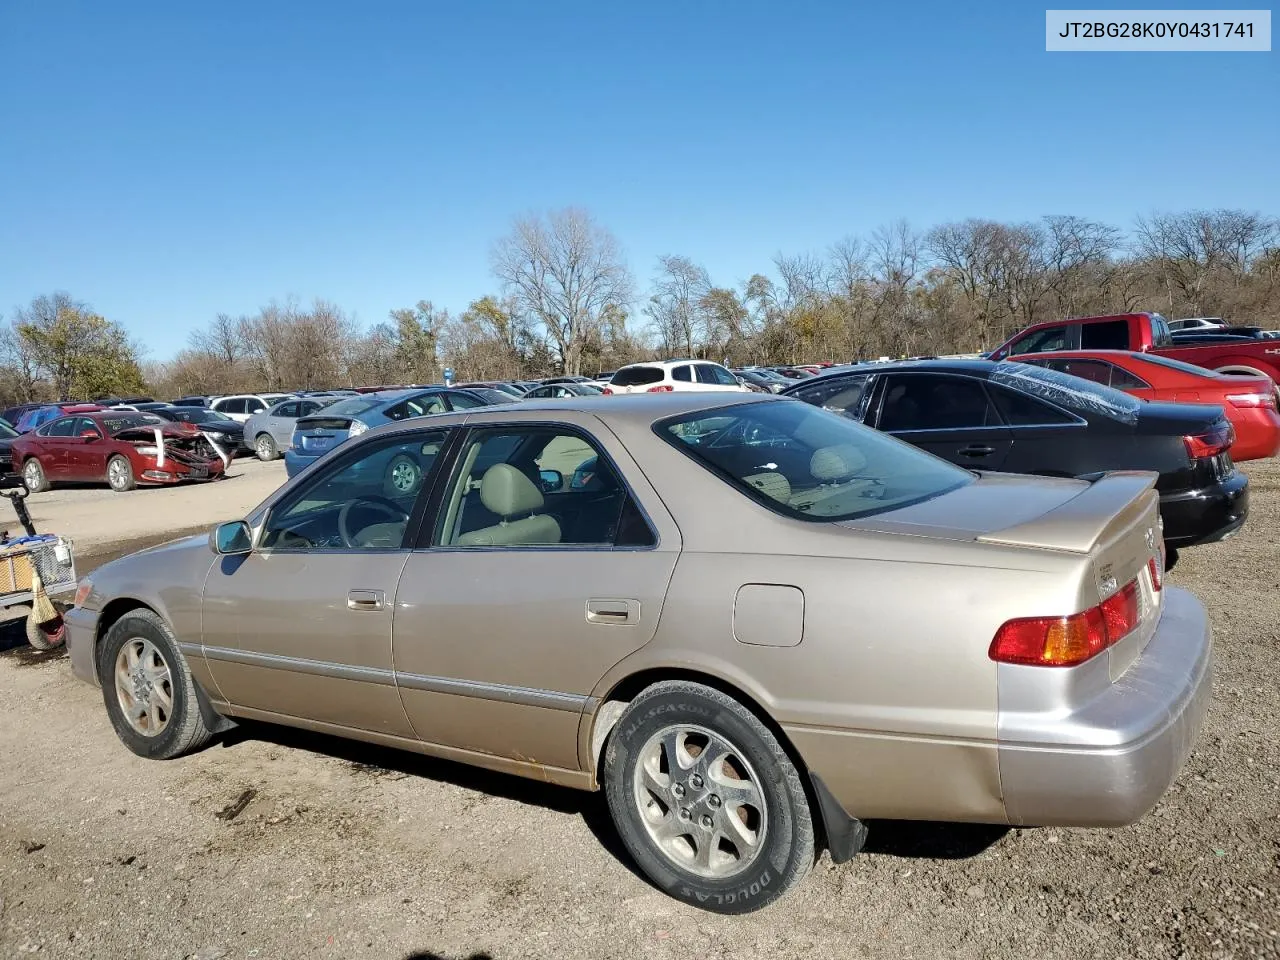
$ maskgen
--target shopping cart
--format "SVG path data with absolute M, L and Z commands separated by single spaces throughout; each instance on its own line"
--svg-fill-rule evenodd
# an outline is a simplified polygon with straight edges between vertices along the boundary
M 50 650 L 65 641 L 65 625 L 62 618 L 63 602 L 55 601 L 52 597 L 73 593 L 77 582 L 71 541 L 56 534 L 37 534 L 25 503 L 27 490 L 19 478 L 9 475 L 0 479 L 0 495 L 9 499 L 26 535 L 12 539 L 6 531 L 0 534 L 0 609 L 27 607 L 26 624 L 27 641 L 37 650 Z

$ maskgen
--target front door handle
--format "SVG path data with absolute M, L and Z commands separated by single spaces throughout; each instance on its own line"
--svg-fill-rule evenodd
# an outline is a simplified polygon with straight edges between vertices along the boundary
M 588 622 L 604 624 L 629 624 L 638 622 L 640 605 L 639 601 L 631 599 L 589 599 L 586 604 L 586 618 Z
M 384 597 L 383 591 L 375 590 L 356 589 L 348 592 L 347 605 L 349 609 L 360 611 L 377 611 L 383 609 Z
M 994 448 L 987 445 L 973 444 L 966 447 L 960 448 L 958 452 L 961 456 L 976 458 L 988 456 L 994 452 Z

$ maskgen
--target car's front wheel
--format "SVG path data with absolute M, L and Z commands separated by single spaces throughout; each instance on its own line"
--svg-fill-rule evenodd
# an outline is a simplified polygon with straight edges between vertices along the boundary
M 137 755 L 151 759 L 170 759 L 203 745 L 211 736 L 201 713 L 194 683 L 187 663 L 167 625 L 158 615 L 148 609 L 138 609 L 117 620 L 107 632 L 99 653 L 99 671 L 105 705 L 113 726 L 122 742 Z
M 603 767 L 603 780 L 611 814 L 625 846 L 647 877 L 667 894 L 700 908 L 727 914 L 747 913 L 772 903 L 802 879 L 813 865 L 815 853 L 814 824 L 799 773 L 775 736 L 748 708 L 720 691 L 692 682 L 666 681 L 648 688 L 631 703 L 610 735 Z
M 258 435 L 255 441 L 255 453 L 259 460 L 266 462 L 275 460 L 278 456 L 278 449 L 273 437 L 269 434 L 264 432 Z
M 131 464 L 128 459 L 122 456 L 116 455 L 109 459 L 107 465 L 107 481 L 112 490 L 119 492 L 127 492 L 136 488 L 136 481 Z

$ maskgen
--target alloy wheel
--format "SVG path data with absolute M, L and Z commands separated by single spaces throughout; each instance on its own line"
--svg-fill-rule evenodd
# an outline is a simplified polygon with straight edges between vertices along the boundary
M 671 863 L 704 878 L 726 879 L 745 871 L 761 852 L 768 827 L 767 811 L 759 778 L 738 747 L 719 734 L 697 725 L 667 726 L 652 736 L 639 753 L 634 775 L 633 796 L 641 819 L 653 843 Z
M 108 466 L 108 480 L 110 485 L 114 488 L 118 489 L 124 486 L 127 482 L 127 468 L 123 461 L 118 458 L 112 460 Z
M 174 694 L 171 670 L 159 648 L 150 640 L 140 637 L 132 637 L 122 646 L 116 660 L 114 675 L 116 693 L 125 718 L 134 731 L 143 736 L 157 737 L 167 727 L 172 715 Z
M 418 480 L 419 472 L 417 467 L 409 461 L 405 460 L 393 465 L 391 472 L 391 484 L 399 493 L 408 493 L 413 490 Z

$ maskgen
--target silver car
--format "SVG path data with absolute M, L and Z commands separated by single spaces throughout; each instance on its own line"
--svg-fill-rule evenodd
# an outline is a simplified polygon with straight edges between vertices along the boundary
M 403 420 L 352 438 L 237 522 L 102 566 L 80 585 L 66 620 L 72 669 L 102 689 L 107 712 L 123 743 L 138 755 L 162 760 L 196 748 L 239 717 L 295 725 L 587 790 L 603 790 L 620 837 L 642 872 L 659 888 L 690 905 L 733 914 L 763 907 L 803 879 L 823 846 L 841 863 L 859 851 L 872 818 L 1116 827 L 1137 820 L 1163 796 L 1191 749 L 1210 695 L 1212 647 L 1205 610 L 1192 594 L 1165 586 L 1154 473 L 1114 473 L 1092 481 L 974 473 L 808 403 L 760 394 L 682 393 L 524 402 Z M 395 463 L 412 466 L 413 484 L 386 484 Z
M 289 447 L 296 422 L 301 417 L 308 416 L 345 397 L 333 396 L 300 399 L 292 398 L 277 403 L 268 409 L 253 415 L 244 423 L 244 442 L 263 462 L 278 459 L 281 450 Z

